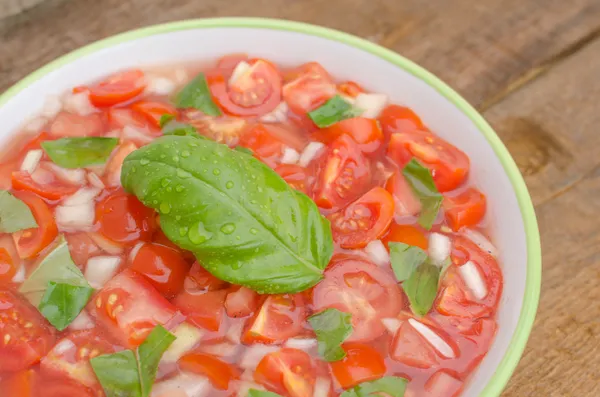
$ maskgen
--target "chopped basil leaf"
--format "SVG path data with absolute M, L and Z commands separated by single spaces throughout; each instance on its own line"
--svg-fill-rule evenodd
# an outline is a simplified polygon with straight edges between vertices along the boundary
M 191 125 L 183 123 L 178 122 L 173 120 L 164 125 L 162 128 L 163 135 L 189 136 L 191 136 L 198 138 L 205 138 L 199 134 L 196 128 Z
M 160 119 L 159 122 L 160 129 L 161 127 L 162 129 L 165 125 L 166 124 L 175 119 L 175 116 L 171 114 L 163 114 Z
M 408 279 L 402 283 L 402 287 L 408 298 L 412 311 L 419 316 L 423 316 L 427 314 L 431 308 L 436 298 L 440 273 L 440 268 L 426 260 L 414 270 Z
M 340 96 L 336 95 L 316 109 L 308 113 L 308 115 L 319 128 L 327 127 L 345 119 L 357 116 L 359 113 L 353 108 L 351 104 L 346 101 Z
M 341 348 L 341 344 L 349 337 L 353 330 L 351 322 L 351 314 L 342 312 L 334 308 L 330 308 L 323 311 L 308 318 L 309 322 L 317 335 L 319 355 L 326 361 L 331 362 L 341 360 L 346 356 L 346 352 Z
M 61 235 L 56 247 L 49 253 L 45 257 L 27 279 L 23 282 L 19 288 L 19 292 L 23 294 L 34 306 L 38 307 L 49 286 L 49 282 L 62 283 L 77 287 L 89 287 L 87 281 L 80 270 L 74 263 L 70 255 L 67 243 Z
M 204 73 L 200 73 L 178 93 L 175 99 L 175 103 L 178 108 L 194 108 L 199 110 L 209 116 L 220 116 L 221 112 L 218 106 L 214 102 Z
M 113 149 L 118 143 L 118 138 L 96 137 L 75 137 L 71 138 L 63 138 L 52 141 L 45 141 L 41 143 L 42 147 L 54 163 L 65 168 L 79 168 L 93 165 L 104 164 L 108 159 Z
M 404 378 L 395 376 L 386 376 L 373 381 L 364 382 L 351 389 L 347 390 L 340 395 L 340 397 L 366 397 L 377 396 L 402 397 L 404 396 L 406 387 L 409 381 Z
M 250 149 L 242 146 L 237 146 L 233 149 L 235 150 L 239 152 L 240 152 L 253 156 L 254 152 Z
M 151 391 L 160 359 L 164 353 L 176 338 L 164 328 L 158 324 L 152 331 L 145 340 L 138 348 L 136 353 L 130 350 L 99 356 L 91 359 L 90 363 L 107 396 L 108 397 L 148 397 Z
M 51 281 L 38 307 L 40 312 L 57 330 L 62 331 L 76 318 L 87 303 L 92 294 L 93 290 L 90 286 L 74 286 L 69 284 L 52 282 Z
M 14 196 L 6 190 L 0 190 L 0 233 L 12 233 L 21 230 L 39 227 L 29 207 L 25 203 Z
M 421 213 L 418 220 L 419 224 L 426 229 L 430 229 L 438 214 L 443 198 L 443 197 L 438 191 L 429 170 L 413 158 L 403 169 L 402 172 L 415 193 L 419 198 L 422 205 Z
M 250 397 L 283 397 L 280 395 L 269 391 L 265 391 L 254 389 L 249 389 L 247 396 Z
M 409 278 L 413 271 L 427 259 L 427 253 L 420 248 L 415 246 L 411 246 L 400 242 L 389 242 L 388 245 L 390 252 L 391 265 L 397 280 L 402 282 Z

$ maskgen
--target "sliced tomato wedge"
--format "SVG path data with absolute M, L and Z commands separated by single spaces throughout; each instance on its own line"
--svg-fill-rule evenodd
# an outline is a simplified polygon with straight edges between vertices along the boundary
M 124 160 L 127 156 L 138 148 L 136 144 L 132 142 L 127 142 L 121 144 L 114 149 L 107 163 L 105 170 L 105 178 L 108 185 L 117 187 L 120 186 L 121 174 L 122 167 Z
M 140 247 L 131 264 L 130 268 L 141 274 L 164 296 L 168 299 L 172 298 L 182 289 L 185 278 L 190 267 L 181 254 L 171 248 L 156 244 L 150 243 L 146 243 Z
M 12 185 L 14 189 L 19 190 L 32 192 L 40 196 L 49 200 L 59 200 L 67 196 L 74 194 L 80 187 L 64 184 L 56 180 L 49 183 L 42 184 L 35 181 L 28 172 L 22 171 L 17 171 L 12 173 Z
M 260 297 L 256 292 L 243 286 L 235 291 L 229 292 L 225 301 L 225 308 L 228 316 L 236 318 L 248 316 L 255 312 L 258 307 Z
M 409 108 L 397 105 L 389 105 L 380 113 L 379 120 L 384 134 L 389 137 L 392 133 L 402 133 L 426 130 L 425 126 L 418 115 Z
M 156 127 L 160 129 L 160 120 L 163 115 L 168 115 L 177 116 L 177 109 L 171 105 L 166 103 L 149 101 L 139 101 L 131 105 L 131 108 L 136 111 L 143 115 L 146 119 Z
M 388 179 L 385 186 L 386 190 L 393 195 L 395 206 L 395 214 L 399 217 L 413 217 L 421 211 L 421 203 L 418 197 L 414 194 L 413 190 L 402 173 L 397 171 Z
M 364 156 L 352 138 L 342 135 L 331 144 L 324 156 L 320 157 L 316 175 L 316 180 L 313 197 L 317 205 L 322 208 L 336 210 L 342 208 L 362 195 L 369 189 L 371 181 L 371 169 L 369 160 Z
M 200 353 L 193 353 L 184 356 L 178 361 L 178 365 L 181 370 L 198 374 L 207 377 L 216 388 L 222 390 L 228 390 L 231 382 L 240 378 L 240 371 L 234 366 L 208 354 Z
M 35 308 L 10 291 L 0 289 L 0 372 L 15 372 L 24 370 L 37 363 L 51 348 L 55 339 L 54 330 Z
M 88 388 L 78 383 L 68 379 L 49 379 L 46 381 L 40 382 L 37 388 L 36 396 L 43 397 L 93 397 L 98 395 Z
M 311 188 L 308 172 L 307 172 L 306 168 L 293 164 L 280 164 L 275 168 L 275 172 L 277 172 L 291 187 L 308 195 L 310 194 Z
M 221 290 L 229 287 L 229 283 L 215 277 L 197 262 L 194 262 L 184 282 L 184 286 L 187 292 L 193 294 L 197 294 L 201 292 Z
M 334 241 L 344 248 L 352 249 L 365 247 L 368 243 L 381 237 L 388 229 L 394 214 L 394 204 L 392 196 L 384 189 L 376 186 L 356 201 L 344 209 L 328 216 L 331 223 L 332 232 Z
M 326 128 L 320 129 L 313 133 L 312 137 L 316 140 L 325 144 L 329 144 L 342 135 L 348 135 L 356 142 L 361 150 L 365 153 L 372 153 L 378 150 L 382 145 L 384 141 L 384 136 L 377 120 L 360 117 L 355 117 L 340 121 Z
M 442 204 L 445 214 L 446 219 L 450 227 L 455 231 L 457 231 L 464 227 L 471 227 L 477 225 L 484 217 L 486 210 L 486 196 L 473 187 L 468 189 L 455 196 L 445 196 Z
M 325 69 L 319 64 L 315 62 L 311 62 L 303 65 L 286 73 L 284 77 L 286 83 L 283 87 L 283 97 L 286 102 L 292 111 L 300 115 L 304 115 L 320 106 L 336 94 L 336 87 L 332 79 Z
M 398 224 L 393 221 L 386 236 L 382 239 L 387 247 L 389 242 L 400 242 L 409 245 L 419 247 L 426 251 L 428 247 L 428 239 L 423 228 L 418 225 L 412 225 Z
M 351 388 L 361 383 L 377 379 L 383 376 L 386 372 L 386 368 L 384 360 L 381 354 L 374 348 L 368 345 L 359 343 L 345 343 L 342 347 L 346 353 L 346 357 L 339 361 L 331 362 L 330 367 L 335 378 L 343 389 Z
M 357 83 L 353 81 L 347 81 L 338 85 L 337 90 L 343 94 L 353 98 L 357 97 L 360 94 L 365 92 L 365 90 Z
M 207 76 L 207 80 L 209 85 L 212 96 L 222 110 L 228 114 L 241 117 L 256 117 L 268 113 L 277 107 L 281 101 L 281 78 L 277 69 L 274 65 L 267 61 L 259 59 L 251 62 L 251 68 L 239 77 L 229 87 L 225 76 L 221 73 L 212 73 Z
M 98 84 L 89 87 L 89 97 L 92 104 L 98 107 L 106 107 L 111 106 L 131 100 L 142 93 L 146 86 L 144 77 L 144 73 L 140 70 L 135 69 L 114 74 Z
M 184 318 L 171 303 L 159 294 L 145 278 L 133 271 L 126 269 L 107 283 L 92 300 L 90 304 L 90 311 L 97 319 L 115 338 L 128 347 L 134 347 L 142 343 L 156 325 L 163 325 L 166 329 L 171 329 L 180 323 Z
M 56 117 L 52 123 L 49 130 L 50 135 L 54 138 L 71 137 L 98 136 L 102 134 L 104 130 L 104 123 L 100 114 L 96 113 L 85 116 L 65 112 L 61 112 Z
M 257 313 L 247 322 L 242 338 L 242 342 L 247 344 L 256 343 L 273 343 L 280 342 L 297 335 L 302 331 L 302 325 L 306 316 L 305 302 L 301 294 L 285 294 L 283 295 L 272 295 L 268 296 Z
M 15 196 L 27 204 L 36 220 L 38 227 L 15 232 L 12 236 L 19 256 L 24 259 L 29 259 L 34 257 L 51 243 L 58 236 L 58 229 L 55 222 L 53 214 L 44 201 L 32 193 L 28 192 L 14 192 Z
M 0 389 L 5 396 L 10 397 L 34 397 L 34 388 L 38 377 L 35 370 L 30 369 L 28 370 L 24 370 L 16 373 L 11 376 L 0 381 Z
M 70 254 L 75 264 L 82 268 L 85 266 L 90 257 L 98 255 L 102 253 L 101 249 L 87 233 L 83 232 L 76 233 L 65 233 L 65 237 L 67 241 Z
M 220 290 L 204 292 L 196 292 L 192 293 L 184 289 L 185 290 L 181 292 L 174 298 L 173 302 L 183 313 L 187 315 L 187 320 L 191 323 L 197 326 L 214 332 L 219 331 L 225 313 L 224 304 L 227 294 L 227 290 Z
M 434 181 L 439 191 L 444 192 L 452 190 L 458 187 L 466 180 L 470 167 L 469 158 L 461 151 L 457 148 L 441 138 L 429 132 L 418 131 L 416 132 L 396 133 L 391 136 L 387 154 L 393 160 L 401 167 L 407 164 L 412 158 L 416 158 L 425 166 L 430 169 Z
M 104 198 L 96 207 L 96 221 L 99 226 L 99 232 L 109 239 L 117 243 L 123 243 L 134 242 L 140 240 L 147 241 L 151 240 L 155 227 L 155 211 L 145 206 L 133 195 L 127 194 L 121 190 L 117 190 Z
M 424 397 L 457 397 L 460 393 L 463 386 L 463 382 L 445 371 L 438 371 L 425 383 L 425 392 Z
M 421 368 L 425 369 L 430 368 L 438 363 L 437 355 L 434 349 L 425 338 L 424 338 L 412 327 L 408 321 L 404 321 L 397 332 L 392 343 L 392 349 L 390 353 L 391 358 L 410 367 Z
M 312 397 L 316 378 L 316 370 L 309 355 L 303 351 L 297 349 L 285 348 L 277 352 L 267 354 L 259 363 L 254 374 L 254 378 L 256 382 L 263 385 L 273 392 L 294 397 Z
M 315 286 L 312 293 L 312 300 L 315 311 L 320 311 L 330 307 L 352 314 L 353 333 L 346 341 L 369 341 L 382 335 L 386 331 L 380 319 L 396 316 L 404 305 L 404 298 L 392 274 L 360 257 L 346 256 L 334 257 L 326 272 L 324 280 Z

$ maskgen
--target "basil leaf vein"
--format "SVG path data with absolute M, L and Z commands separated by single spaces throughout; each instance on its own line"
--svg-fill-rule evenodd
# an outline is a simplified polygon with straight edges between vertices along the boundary
M 440 268 L 428 261 L 425 261 L 414 270 L 408 279 L 402 283 L 402 287 L 408 298 L 412 311 L 419 316 L 423 316 L 427 314 L 431 308 L 437 295 L 440 272 Z
M 209 116 L 219 116 L 222 114 L 218 106 L 214 102 L 204 73 L 200 73 L 177 94 L 175 101 L 176 106 L 180 108 L 194 108 L 199 110 Z
M 429 169 L 425 167 L 414 158 L 404 166 L 402 172 L 412 189 L 419 199 L 422 205 L 421 213 L 418 220 L 419 224 L 427 230 L 431 228 L 437 216 L 442 203 L 443 197 L 439 192 L 436 187 Z
M 308 112 L 308 115 L 319 128 L 327 127 L 345 119 L 354 117 L 363 112 L 353 109 L 352 105 L 337 94 L 315 110 Z
M 342 349 L 341 345 L 351 334 L 353 330 L 351 322 L 351 314 L 340 311 L 334 308 L 329 308 L 308 318 L 308 321 L 317 335 L 319 355 L 326 361 L 331 362 L 341 360 L 346 356 L 346 352 Z
M 22 230 L 39 227 L 29 207 L 25 203 L 14 196 L 9 192 L 5 190 L 0 190 L 0 233 L 11 233 Z
M 89 286 L 78 286 L 50 281 L 47 289 L 38 307 L 41 314 L 59 331 L 63 331 L 76 318 L 87 303 L 93 292 L 93 288 Z
M 52 141 L 45 141 L 41 143 L 42 147 L 54 163 L 65 168 L 79 168 L 93 165 L 104 164 L 108 159 L 114 148 L 118 143 L 118 138 L 100 137 L 75 137 L 71 138 L 63 138 Z
M 399 242 L 389 242 L 388 245 L 390 252 L 391 265 L 397 280 L 402 282 L 409 278 L 413 271 L 427 259 L 427 253 L 419 247 L 409 245 Z
M 385 395 L 391 397 L 403 397 L 408 383 L 408 380 L 404 378 L 395 376 L 386 376 L 373 381 L 364 382 L 351 389 L 347 390 L 340 395 L 340 397 L 361 397 L 380 396 Z
M 330 226 L 311 199 L 293 189 L 276 173 L 257 159 L 210 140 L 201 140 L 186 136 L 163 136 L 130 154 L 124 161 L 121 177 L 122 184 L 126 191 L 134 194 L 147 206 L 157 209 L 161 217 L 161 227 L 169 239 L 182 248 L 191 251 L 208 271 L 220 279 L 256 290 L 260 293 L 290 293 L 303 291 L 320 281 L 334 249 Z

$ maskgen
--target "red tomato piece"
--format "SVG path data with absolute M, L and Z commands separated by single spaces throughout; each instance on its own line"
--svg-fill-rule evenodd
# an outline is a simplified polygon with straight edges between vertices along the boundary
M 0 372 L 15 372 L 23 370 L 38 362 L 52 347 L 54 340 L 54 330 L 35 308 L 11 292 L 0 289 Z
M 13 278 L 16 273 L 17 269 L 13 260 L 13 258 L 9 253 L 7 249 L 2 247 L 0 243 L 0 285 L 6 285 L 11 283 Z
M 477 225 L 484 217 L 486 209 L 486 196 L 474 188 L 469 188 L 455 196 L 445 196 L 442 204 L 447 222 L 454 231 L 457 231 L 464 227 L 471 227 Z
M 21 371 L 1 381 L 0 382 L 0 391 L 8 397 L 34 397 L 34 389 L 37 378 L 37 373 L 33 370 L 27 370 Z
M 346 353 L 346 357 L 339 361 L 331 362 L 330 367 L 335 378 L 342 388 L 346 389 L 354 387 L 360 383 L 377 379 L 383 376 L 387 370 L 383 358 L 379 352 L 369 345 L 356 343 L 346 343 L 342 346 Z
M 131 108 L 136 111 L 143 115 L 148 121 L 152 123 L 155 127 L 160 128 L 160 120 L 163 115 L 168 115 L 177 116 L 177 109 L 171 105 L 165 103 L 148 101 L 139 101 L 131 105 Z
M 387 247 L 389 242 L 400 242 L 405 244 L 419 247 L 424 250 L 428 250 L 428 240 L 423 229 L 417 225 L 406 225 L 393 222 L 390 227 L 388 234 L 383 239 L 383 241 Z
M 130 268 L 141 274 L 164 296 L 169 299 L 173 297 L 182 289 L 185 277 L 190 267 L 183 257 L 176 251 L 168 247 L 151 243 L 146 243 L 140 247 L 131 264 Z
M 404 321 L 397 332 L 392 343 L 392 348 L 390 355 L 393 359 L 411 367 L 422 368 L 429 368 L 437 364 L 437 356 L 433 347 L 407 321 Z
M 61 112 L 56 117 L 52 123 L 49 130 L 50 135 L 54 138 L 71 137 L 98 136 L 102 134 L 104 130 L 104 123 L 100 114 L 96 113 L 85 116 L 65 112 Z
M 40 382 L 37 391 L 36 396 L 41 397 L 93 397 L 97 395 L 86 387 L 80 384 L 67 379 L 52 379 L 44 382 Z
M 294 397 L 312 397 L 314 386 L 316 379 L 316 370 L 309 355 L 303 351 L 289 348 L 284 348 L 279 351 L 267 354 L 259 363 L 254 374 L 254 378 L 256 382 L 265 386 L 269 389 L 277 393 Z
M 361 152 L 356 143 L 349 136 L 343 135 L 331 144 L 324 156 L 319 159 L 314 192 L 314 200 L 319 207 L 336 210 L 345 206 L 359 197 L 370 188 L 371 180 L 371 169 L 369 161 Z
M 425 126 L 419 117 L 409 108 L 397 105 L 389 105 L 380 113 L 379 120 L 383 131 L 388 137 L 394 133 L 399 133 L 414 132 L 418 130 L 426 130 Z
M 99 230 L 102 235 L 115 242 L 120 243 L 130 243 L 138 240 L 149 241 L 151 238 L 155 228 L 155 213 L 153 209 L 145 207 L 134 195 L 127 194 L 120 190 L 112 193 L 102 200 L 96 207 L 96 221 L 99 225 Z
M 113 129 L 122 129 L 127 126 L 129 126 L 144 132 L 150 132 L 151 129 L 150 124 L 151 122 L 144 113 L 132 109 L 135 104 L 131 107 L 123 108 L 112 108 L 106 111 L 109 126 Z
M 395 206 L 395 214 L 400 217 L 416 216 L 421 210 L 421 203 L 418 197 L 414 194 L 413 190 L 401 172 L 396 172 L 386 181 L 385 189 L 393 195 Z
M 27 204 L 31 210 L 33 215 L 39 227 L 14 232 L 12 236 L 19 256 L 24 259 L 29 259 L 34 257 L 51 243 L 58 236 L 58 231 L 53 214 L 43 200 L 31 193 L 27 192 L 14 192 L 15 196 Z
M 243 53 L 233 54 L 226 55 L 221 58 L 217 61 L 217 65 L 216 68 L 227 77 L 231 76 L 231 75 L 238 64 L 243 61 L 248 61 L 249 59 L 248 55 Z
M 245 317 L 256 311 L 259 301 L 259 295 L 254 291 L 248 288 L 242 286 L 236 291 L 228 293 L 225 303 L 225 308 L 228 316 L 236 318 L 239 317 Z
M 106 180 L 109 186 L 120 186 L 120 182 L 122 166 L 124 160 L 129 154 L 138 149 L 137 145 L 133 142 L 121 143 L 116 149 L 114 149 L 107 163 L 105 170 Z
M 396 316 L 404 305 L 404 298 L 392 274 L 360 257 L 344 256 L 345 257 L 334 258 L 326 271 L 324 280 L 315 286 L 313 290 L 312 298 L 315 311 L 320 311 L 331 307 L 352 314 L 353 333 L 346 341 L 367 341 L 377 338 L 386 331 L 380 319 Z
M 17 171 L 12 173 L 12 185 L 15 190 L 29 191 L 49 200 L 59 200 L 74 193 L 80 188 L 76 186 L 63 184 L 59 181 L 55 181 L 45 184 L 41 184 L 35 181 L 28 172 L 22 171 Z
M 224 314 L 224 304 L 227 294 L 227 290 L 220 290 L 196 293 L 190 293 L 185 289 L 177 295 L 173 301 L 176 307 L 180 309 L 183 313 L 187 315 L 187 320 L 191 323 L 199 327 L 215 332 L 219 330 Z
M 313 133 L 312 137 L 316 140 L 328 145 L 341 135 L 348 135 L 356 142 L 361 150 L 365 153 L 372 153 L 378 150 L 384 142 L 384 136 L 377 120 L 360 117 L 355 117 L 340 121 L 326 128 L 320 129 Z
M 275 172 L 276 172 L 293 188 L 306 194 L 310 194 L 310 187 L 308 174 L 306 169 L 298 165 L 290 164 L 280 164 L 275 168 Z
M 240 371 L 236 367 L 208 354 L 200 353 L 193 353 L 184 356 L 178 361 L 178 365 L 181 370 L 198 374 L 207 377 L 215 387 L 221 390 L 228 390 L 230 383 L 235 380 L 239 379 L 240 375 Z
M 272 168 L 275 168 L 280 162 L 285 148 L 285 144 L 270 133 L 269 127 L 263 124 L 256 124 L 251 126 L 241 134 L 239 141 L 240 145 L 251 150 L 256 157 Z
M 352 81 L 347 81 L 338 85 L 338 91 L 345 95 L 346 95 L 353 98 L 357 97 L 361 93 L 365 92 L 363 88 L 357 83 Z
M 228 282 L 218 279 L 209 272 L 197 262 L 194 262 L 184 282 L 184 287 L 188 293 L 197 294 L 201 292 L 221 290 L 226 288 L 229 286 Z
M 82 232 L 77 233 L 65 233 L 65 237 L 67 241 L 70 254 L 75 264 L 82 268 L 85 266 L 89 258 L 93 256 L 99 255 L 103 252 L 100 248 L 89 235 L 88 233 Z
M 387 154 L 393 160 L 401 167 L 405 165 L 414 157 L 430 170 L 434 181 L 439 191 L 444 192 L 452 190 L 456 188 L 465 181 L 469 171 L 470 166 L 469 159 L 464 153 L 454 146 L 434 134 L 426 132 L 409 132 L 405 133 L 396 133 L 391 136 Z
M 463 382 L 448 373 L 444 371 L 438 371 L 429 379 L 425 385 L 425 397 L 457 397 L 462 389 Z
M 134 347 L 142 343 L 156 325 L 164 325 L 168 330 L 179 324 L 184 318 L 171 303 L 159 294 L 145 278 L 127 268 L 106 284 L 93 299 L 90 305 L 91 312 L 104 327 L 118 340 L 128 347 Z
M 89 87 L 89 97 L 92 104 L 98 107 L 106 107 L 115 105 L 132 99 L 141 94 L 144 90 L 146 86 L 143 71 L 135 69 L 114 74 L 98 84 Z
M 303 65 L 287 73 L 285 77 L 286 83 L 283 87 L 283 97 L 292 111 L 302 115 L 317 108 L 335 95 L 337 91 L 332 79 L 324 68 L 319 64 L 315 62 L 311 62 Z
M 331 227 L 334 241 L 344 248 L 352 249 L 365 247 L 370 242 L 377 239 L 387 231 L 394 215 L 394 204 L 392 196 L 384 189 L 376 186 L 356 201 L 344 209 L 328 216 L 331 223 Z
M 260 309 L 246 325 L 242 338 L 242 342 L 247 344 L 256 343 L 273 343 L 280 342 L 297 335 L 301 332 L 303 323 L 306 316 L 305 302 L 301 294 L 285 294 L 283 295 L 269 295 L 263 303 Z

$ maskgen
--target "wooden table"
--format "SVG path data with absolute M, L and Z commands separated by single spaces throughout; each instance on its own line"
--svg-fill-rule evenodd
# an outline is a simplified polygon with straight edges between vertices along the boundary
M 426 67 L 459 91 L 486 116 L 508 147 L 526 178 L 536 207 L 543 243 L 543 287 L 538 317 L 527 348 L 504 396 L 600 396 L 600 221 L 600 0 L 239 0 L 235 1 L 203 0 L 46 0 L 43 4 L 0 22 L 0 91 L 54 58 L 90 42 L 137 27 L 179 19 L 224 16 L 256 16 L 286 18 L 332 27 L 364 37 L 396 51 Z

